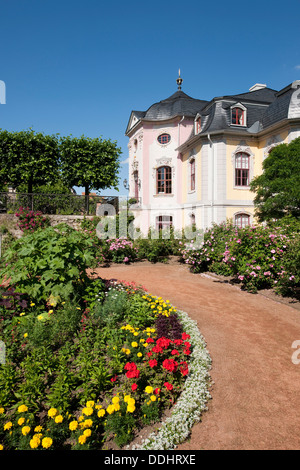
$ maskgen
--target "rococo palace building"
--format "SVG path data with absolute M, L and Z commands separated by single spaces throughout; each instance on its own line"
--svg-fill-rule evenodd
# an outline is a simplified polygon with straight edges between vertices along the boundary
M 273 147 L 281 143 L 287 143 L 300 136 L 300 81 L 295 81 L 279 91 L 269 88 L 264 84 L 257 83 L 244 93 L 235 95 L 216 97 L 209 101 L 192 98 L 182 91 L 182 79 L 179 72 L 177 83 L 178 90 L 169 97 L 151 105 L 146 111 L 132 111 L 129 120 L 126 131 L 129 141 L 129 196 L 136 199 L 136 203 L 131 207 L 135 217 L 135 226 L 146 234 L 150 227 L 158 229 L 173 226 L 176 230 L 195 224 L 197 228 L 205 229 L 216 223 L 230 219 L 239 226 L 255 223 L 253 201 L 254 193 L 250 191 L 249 185 L 252 178 L 262 173 L 262 163 Z

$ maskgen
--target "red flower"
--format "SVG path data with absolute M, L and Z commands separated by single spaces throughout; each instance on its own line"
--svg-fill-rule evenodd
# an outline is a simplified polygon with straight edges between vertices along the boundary
M 162 348 L 167 348 L 171 342 L 171 340 L 167 338 L 163 337 L 159 338 L 156 342 L 157 346 L 161 347 Z
M 178 351 L 174 349 L 174 350 L 171 351 L 171 354 L 174 355 L 179 355 L 179 352 Z
M 154 340 L 152 338 L 148 337 L 146 341 L 146 343 L 150 344 L 148 343 L 154 343 Z
M 190 348 L 191 346 L 191 342 L 190 344 L 187 340 L 184 344 L 185 344 L 186 348 Z
M 138 378 L 140 373 L 140 372 L 137 368 L 136 364 L 132 362 L 133 363 L 127 363 L 124 367 L 125 370 L 127 370 L 126 374 L 127 378 Z
M 178 364 L 177 362 L 172 359 L 165 359 L 162 364 L 165 369 L 171 372 L 176 372 Z
M 165 382 L 164 385 L 170 392 L 173 388 L 173 385 L 168 382 Z
M 148 362 L 148 363 L 151 368 L 155 367 L 156 365 L 157 367 L 157 361 L 154 359 L 153 359 Z
M 117 379 L 117 375 L 114 375 L 110 380 L 111 382 L 115 382 Z
M 163 350 L 162 347 L 158 346 L 154 346 L 152 349 L 152 352 L 156 353 L 160 353 L 164 351 Z
M 133 383 L 131 387 L 132 391 L 135 391 L 137 388 L 138 387 L 136 383 Z
M 182 340 L 180 339 L 176 339 L 172 342 L 176 345 L 179 346 L 182 344 Z
M 183 350 L 184 355 L 185 354 L 188 355 L 192 354 L 191 353 L 190 349 L 186 348 Z
M 188 334 L 184 332 L 183 334 L 182 332 L 182 340 L 190 339 L 190 335 L 188 335 Z
M 189 371 L 188 369 L 188 365 L 185 361 L 181 361 L 183 362 L 180 362 L 181 368 L 180 366 L 180 370 L 183 376 L 187 375 Z
M 154 391 L 154 394 L 157 395 L 160 393 L 160 389 L 158 388 L 157 387 Z

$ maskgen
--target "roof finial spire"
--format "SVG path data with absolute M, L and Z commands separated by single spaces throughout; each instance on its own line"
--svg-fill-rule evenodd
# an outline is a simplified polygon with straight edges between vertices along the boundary
M 180 76 L 180 67 L 179 70 L 179 75 L 176 81 L 178 86 L 178 90 L 181 90 L 181 85 L 183 81 L 183 80 Z

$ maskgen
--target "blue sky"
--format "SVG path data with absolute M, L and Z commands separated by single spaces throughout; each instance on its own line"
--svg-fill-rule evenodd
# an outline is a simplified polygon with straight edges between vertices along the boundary
M 6 105 L 0 104 L 0 128 L 17 131 L 30 128 L 49 134 L 110 138 L 118 143 L 122 150 L 121 160 L 126 161 L 128 153 L 125 131 L 131 110 L 145 110 L 154 103 L 173 94 L 177 90 L 176 79 L 180 67 L 183 80 L 182 91 L 195 98 L 209 100 L 216 96 L 243 93 L 256 83 L 265 83 L 271 88 L 279 90 L 300 77 L 300 32 L 299 25 L 300 1 L 293 0 L 283 3 L 253 0 L 249 2 L 235 1 L 186 2 L 175 0 L 141 2 L 78 0 L 0 0 L 0 42 L 1 46 L 0 75 L 6 86 Z M 122 163 L 120 175 L 120 195 L 126 195 L 122 180 L 127 177 L 128 165 Z M 104 190 L 105 195 L 116 194 L 113 190 Z

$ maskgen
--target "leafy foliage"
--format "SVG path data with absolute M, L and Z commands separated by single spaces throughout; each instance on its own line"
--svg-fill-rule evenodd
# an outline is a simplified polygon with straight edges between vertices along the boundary
M 55 228 L 51 227 L 33 233 L 25 236 L 13 243 L 11 247 L 4 255 L 4 260 L 7 264 L 6 268 L 2 271 L 2 275 L 10 279 L 11 284 L 18 285 L 19 292 L 26 292 L 32 299 L 39 300 L 43 299 L 46 300 L 52 295 L 67 298 L 73 297 L 81 291 L 87 278 L 86 270 L 89 266 L 89 263 L 92 259 L 92 253 L 88 250 L 92 245 L 91 240 L 83 238 L 80 233 L 63 224 Z M 12 266 L 11 261 L 17 257 Z
M 61 138 L 60 143 L 60 153 L 62 177 L 68 186 L 84 186 L 87 204 L 89 200 L 89 194 L 91 189 L 100 190 L 109 187 L 113 187 L 117 190 L 119 163 L 118 159 L 120 154 L 120 150 L 115 143 L 110 140 L 103 140 L 100 138 L 90 138 L 83 136 L 79 138 L 70 136 Z
M 251 185 L 251 190 L 256 192 L 254 203 L 256 207 L 256 214 L 260 221 L 276 219 L 279 219 L 287 215 L 291 215 L 300 218 L 300 137 L 287 144 L 281 144 L 272 149 L 269 155 L 263 162 L 263 173 L 252 180 Z
M 8 184 L 16 188 L 21 185 L 27 184 L 27 193 L 32 193 L 35 186 L 39 186 L 50 182 L 59 175 L 58 159 L 59 161 L 58 139 L 56 135 L 45 135 L 41 133 L 36 133 L 31 129 L 26 131 L 16 132 L 9 132 L 5 130 L 1 130 L 0 135 L 0 180 L 1 184 Z

